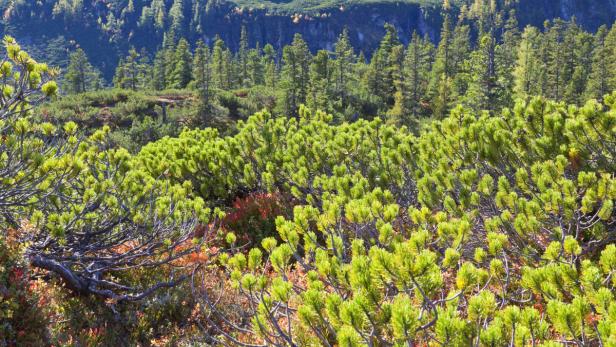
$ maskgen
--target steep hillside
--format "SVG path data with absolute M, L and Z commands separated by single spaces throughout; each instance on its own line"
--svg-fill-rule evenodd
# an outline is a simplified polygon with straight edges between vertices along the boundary
M 210 43 L 217 35 L 230 43 L 238 42 L 242 26 L 246 26 L 251 45 L 271 43 L 279 47 L 290 42 L 295 32 L 301 33 L 312 49 L 330 49 L 339 33 L 346 27 L 350 29 L 352 43 L 368 54 L 376 47 L 383 34 L 383 24 L 388 21 L 397 27 L 404 42 L 413 30 L 437 40 L 443 16 L 442 0 L 356 0 L 348 1 L 330 0 L 324 1 L 306 0 L 266 1 L 244 0 L 227 1 L 221 0 L 118 0 L 98 1 L 48 0 L 44 1 L 2 0 L 0 6 L 3 12 L 2 31 L 18 38 L 37 56 L 56 65 L 64 65 L 67 59 L 66 50 L 80 46 L 86 51 L 95 65 L 102 70 L 107 80 L 111 77 L 118 60 L 131 46 L 153 52 L 162 44 L 166 32 L 187 37 L 193 42 L 200 38 Z M 518 14 L 520 25 L 533 24 L 540 27 L 544 20 L 559 17 L 567 19 L 574 16 L 585 29 L 594 30 L 602 24 L 611 24 L 616 18 L 616 2 L 611 0 L 519 0 L 512 6 L 509 1 L 498 0 L 499 9 L 515 9 Z M 475 6 L 483 1 L 460 0 L 451 2 L 453 14 L 457 14 L 462 6 Z

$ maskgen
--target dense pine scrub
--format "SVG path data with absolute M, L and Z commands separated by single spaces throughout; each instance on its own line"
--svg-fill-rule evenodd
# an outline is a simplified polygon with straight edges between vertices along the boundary
M 213 129 L 197 130 L 147 145 L 136 158 L 151 175 L 164 173 L 181 183 L 189 180 L 200 196 L 211 202 L 239 188 L 293 195 L 297 203 L 292 217 L 276 219 L 278 236 L 266 238 L 250 251 L 232 252 L 218 259 L 229 275 L 227 285 L 219 289 L 228 297 L 230 289 L 246 303 L 241 314 L 251 318 L 243 324 L 211 318 L 218 334 L 215 340 L 233 345 L 309 345 L 372 346 L 427 344 L 451 346 L 558 345 L 564 342 L 582 346 L 616 344 L 613 312 L 616 308 L 613 274 L 616 269 L 616 221 L 614 201 L 616 197 L 616 94 L 606 97 L 603 104 L 590 100 L 582 108 L 535 98 L 493 116 L 457 108 L 416 137 L 404 128 L 389 126 L 379 120 L 333 125 L 328 114 L 301 109 L 298 118 L 276 118 L 261 112 L 240 125 L 238 136 L 220 138 Z M 197 291 L 206 310 L 225 311 L 216 304 L 220 293 L 205 282 Z M 230 233 L 226 240 L 232 244 L 237 240 Z

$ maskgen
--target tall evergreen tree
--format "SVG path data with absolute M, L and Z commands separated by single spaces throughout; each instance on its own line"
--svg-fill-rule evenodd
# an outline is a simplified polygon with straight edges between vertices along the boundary
M 281 86 L 284 93 L 284 110 L 287 115 L 292 116 L 296 116 L 300 105 L 306 102 L 308 91 L 311 54 L 307 45 L 300 34 L 295 34 L 292 44 L 283 48 L 283 66 L 281 76 Z
M 174 68 L 171 74 L 171 83 L 170 88 L 181 89 L 185 88 L 192 79 L 192 68 L 191 70 L 192 57 L 189 45 L 186 39 L 180 39 L 176 48 L 174 58 Z
M 195 86 L 199 94 L 202 107 L 202 112 L 207 115 L 211 105 L 212 79 L 209 47 L 202 42 L 204 41 L 199 41 L 195 50 L 193 64 L 193 74 L 195 81 Z
M 309 76 L 310 80 L 309 91 L 307 97 L 306 103 L 309 108 L 317 110 L 322 110 L 328 112 L 332 112 L 331 105 L 332 98 L 331 91 L 331 63 L 328 52 L 320 49 L 312 60 L 310 67 L 310 72 Z
M 339 37 L 335 45 L 335 54 L 336 58 L 334 62 L 334 95 L 340 102 L 342 108 L 346 108 L 348 105 L 347 95 L 350 87 L 349 82 L 353 77 L 354 73 L 353 69 L 353 65 L 355 62 L 355 57 L 354 50 L 350 42 L 348 30 L 346 27 Z
M 239 83 L 241 87 L 247 86 L 250 80 L 248 72 L 248 61 L 249 45 L 248 34 L 245 26 L 242 26 L 241 31 L 238 53 L 238 61 L 239 65 L 238 67 L 239 71 L 238 75 L 239 79 Z
M 567 66 L 565 78 L 565 90 L 563 96 L 563 100 L 568 103 L 577 104 L 584 102 L 584 95 L 587 81 L 591 72 L 592 64 L 592 57 L 593 43 L 594 39 L 592 35 L 582 30 L 579 26 L 575 25 L 570 28 L 566 33 L 565 40 L 565 49 L 571 49 L 572 53 L 567 53 Z
M 132 47 L 127 57 L 121 59 L 116 71 L 113 82 L 115 87 L 136 90 L 141 88 L 144 86 L 146 65 L 144 65 L 140 54 Z
M 172 6 L 169 11 L 169 21 L 170 19 L 169 28 L 169 32 L 171 36 L 173 36 L 174 42 L 185 36 L 184 27 L 185 16 L 184 13 L 184 4 L 183 0 L 173 0 Z
M 272 88 L 276 86 L 278 78 L 278 69 L 276 59 L 277 54 L 275 48 L 270 44 L 266 44 L 263 49 L 262 64 L 264 71 L 264 82 L 267 87 Z
M 565 82 L 567 66 L 567 55 L 573 54 L 573 47 L 564 47 L 564 35 L 567 24 L 562 20 L 558 19 L 551 23 L 546 22 L 544 37 L 541 46 L 545 53 L 543 55 L 546 67 L 545 76 L 545 90 L 542 94 L 554 100 L 561 100 L 565 90 Z
M 499 99 L 497 109 L 499 109 L 513 104 L 513 93 L 515 81 L 513 74 L 517 59 L 517 52 L 520 44 L 521 36 L 515 11 L 511 10 L 509 14 L 508 19 L 505 23 L 501 39 L 501 43 L 496 47 L 495 58 L 495 64 L 498 83 L 502 91 L 498 98 Z
M 212 78 L 215 86 L 220 89 L 227 90 L 231 89 L 231 85 L 232 77 L 231 78 L 232 70 L 230 52 L 222 39 L 216 39 L 212 52 Z
M 613 62 L 615 50 L 608 38 L 608 30 L 606 26 L 601 26 L 595 35 L 594 46 L 592 57 L 592 69 L 586 89 L 586 97 L 602 100 L 603 96 L 612 91 L 616 86 L 614 79 L 616 75 L 612 68 L 616 67 Z M 614 32 L 615 25 L 610 32 Z
M 263 61 L 260 47 L 258 45 L 257 47 L 249 50 L 247 56 L 247 71 L 248 85 L 250 86 L 261 85 L 265 84 L 264 71 Z
M 431 58 L 433 47 L 432 43 L 428 40 L 424 40 L 414 31 L 406 52 L 403 71 L 404 75 L 404 83 L 406 108 L 409 112 L 408 116 L 416 119 L 425 114 L 423 104 L 426 101 L 426 97 L 430 76 Z
M 71 54 L 70 53 L 69 62 L 65 76 L 65 80 L 64 91 L 70 94 L 81 93 L 101 88 L 102 84 L 102 80 L 99 73 L 90 63 L 84 51 L 80 47 L 76 51 Z
M 452 50 L 451 46 L 452 42 L 451 22 L 450 15 L 446 13 L 441 32 L 441 38 L 435 56 L 435 60 L 431 72 L 430 84 L 428 91 L 431 101 L 432 107 L 434 114 L 437 118 L 442 118 L 447 111 L 451 93 L 450 89 L 452 84 L 453 72 Z
M 165 54 L 164 50 L 159 50 L 155 55 L 152 66 L 151 77 L 149 83 L 151 88 L 155 90 L 164 90 L 167 84 L 166 81 L 166 69 Z
M 471 53 L 469 60 L 470 74 L 470 80 L 466 94 L 463 99 L 466 104 L 476 111 L 485 110 L 494 110 L 497 105 L 498 89 L 494 56 L 495 39 L 488 33 L 481 36 L 479 47 Z
M 534 27 L 528 27 L 523 31 L 517 54 L 517 59 L 516 66 L 513 72 L 513 76 L 515 81 L 514 86 L 514 93 L 517 98 L 526 99 L 533 95 L 538 95 L 541 91 L 541 78 L 542 62 L 540 58 L 540 53 L 539 49 L 541 38 L 541 33 Z
M 440 37 L 440 41 L 436 50 L 435 59 L 431 75 L 431 81 L 430 88 L 431 94 L 435 94 L 438 89 L 439 82 L 443 74 L 448 78 L 452 78 L 453 68 L 451 53 L 452 36 L 450 15 L 446 15 L 442 27 Z
M 389 24 L 385 24 L 385 29 L 386 33 L 380 43 L 379 47 L 371 59 L 367 77 L 368 88 L 369 92 L 381 98 L 385 107 L 391 107 L 394 103 L 394 98 L 396 91 L 395 82 L 400 80 L 400 73 L 402 56 L 400 46 L 401 46 L 397 32 L 394 26 Z
M 175 56 L 177 40 L 172 32 L 164 33 L 162 48 L 165 77 L 165 88 L 169 88 L 173 82 L 172 79 L 173 72 L 175 68 Z

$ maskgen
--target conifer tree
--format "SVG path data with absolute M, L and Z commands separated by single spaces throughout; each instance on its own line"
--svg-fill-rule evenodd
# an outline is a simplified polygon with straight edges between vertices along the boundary
M 605 41 L 605 45 L 607 46 L 608 51 L 612 53 L 613 57 L 616 53 L 616 21 L 612 26 L 606 37 Z M 610 70 L 609 79 L 610 86 L 612 86 L 612 90 L 616 89 L 616 60 L 612 59 L 609 63 Z
M 567 66 L 567 55 L 573 54 L 573 47 L 565 47 L 563 43 L 566 24 L 563 20 L 558 19 L 551 23 L 546 22 L 544 37 L 541 47 L 545 50 L 544 57 L 544 62 L 546 66 L 545 75 L 545 88 L 542 94 L 554 100 L 561 100 L 565 89 L 565 82 Z
M 172 78 L 173 73 L 175 69 L 175 65 L 176 61 L 175 57 L 177 40 L 173 32 L 165 32 L 163 39 L 162 49 L 164 60 L 163 58 L 165 77 L 165 88 L 169 88 L 173 83 Z
M 435 54 L 435 60 L 431 71 L 430 84 L 428 90 L 428 94 L 431 100 L 432 108 L 436 117 L 439 118 L 444 116 L 448 109 L 451 84 L 453 78 L 452 43 L 451 22 L 450 15 L 446 13 L 441 32 L 440 41 Z
M 212 78 L 215 86 L 220 89 L 227 90 L 231 89 L 232 73 L 231 58 L 231 53 L 225 45 L 224 41 L 220 39 L 216 39 L 212 52 Z
M 532 95 L 536 95 L 541 92 L 540 81 L 542 72 L 539 48 L 541 37 L 541 33 L 534 27 L 527 27 L 522 34 L 517 56 L 516 66 L 513 72 L 515 82 L 514 89 L 515 97 L 523 99 L 527 99 Z
M 145 69 L 148 67 L 143 62 L 141 55 L 132 47 L 127 57 L 121 59 L 116 70 L 113 82 L 116 88 L 121 88 L 135 90 L 142 88 L 144 86 L 145 78 Z
M 452 104 L 457 100 L 462 100 L 467 92 L 472 79 L 473 69 L 474 67 L 470 61 L 472 55 L 480 45 L 480 42 L 477 43 L 475 51 L 471 50 L 470 35 L 470 25 L 466 24 L 464 14 L 461 14 L 452 34 L 449 56 L 449 70 L 446 74 L 452 82 L 450 92 Z
M 166 70 L 165 53 L 162 49 L 156 52 L 153 62 L 151 74 L 151 78 L 149 82 L 150 87 L 154 90 L 164 90 L 166 87 Z
M 309 77 L 310 79 L 309 91 L 307 96 L 306 105 L 312 109 L 319 109 L 327 112 L 331 112 L 331 106 L 332 96 L 330 91 L 332 83 L 331 63 L 328 52 L 320 49 L 311 61 Z
M 173 0 L 172 6 L 170 7 L 168 16 L 170 21 L 169 30 L 169 34 L 173 37 L 174 41 L 176 41 L 185 36 L 184 27 L 184 22 L 185 18 L 184 13 L 184 4 L 183 0 Z
M 479 47 L 471 55 L 469 61 L 469 66 L 471 71 L 469 85 L 464 98 L 465 104 L 469 105 L 474 111 L 487 110 L 492 111 L 496 109 L 498 102 L 498 96 L 501 92 L 497 83 L 496 69 L 495 64 L 495 39 L 488 33 L 481 37 Z
M 342 109 L 348 106 L 347 96 L 350 86 L 350 80 L 354 77 L 353 65 L 355 62 L 355 57 L 354 50 L 350 42 L 348 30 L 346 27 L 339 37 L 335 45 L 335 54 L 336 58 L 334 62 L 334 95 L 340 101 Z
M 451 20 L 449 15 L 446 15 L 442 27 L 440 37 L 440 41 L 436 50 L 434 63 L 431 75 L 432 78 L 430 87 L 431 93 L 438 89 L 438 84 L 442 74 L 444 74 L 448 78 L 452 77 L 453 68 L 451 46 L 452 41 L 451 24 Z
M 470 37 L 471 35 L 470 26 L 464 23 L 463 19 L 460 19 L 453 31 L 451 41 L 449 62 L 446 63 L 446 72 L 447 76 L 453 78 L 462 68 L 463 63 L 469 56 L 471 52 L 471 41 Z
M 406 52 L 404 63 L 403 73 L 404 83 L 406 108 L 410 116 L 416 119 L 425 114 L 423 104 L 427 102 L 426 97 L 430 76 L 431 59 L 433 47 L 429 39 L 424 40 L 418 36 L 417 32 L 413 32 L 411 39 Z
M 79 48 L 69 56 L 69 63 L 65 77 L 66 84 L 65 84 L 64 89 L 67 93 L 72 94 L 81 93 L 101 88 L 102 82 L 100 74 L 90 63 L 84 51 L 80 48 Z
M 263 49 L 262 64 L 264 71 L 264 83 L 267 87 L 271 88 L 275 88 L 278 78 L 278 69 L 276 59 L 277 54 L 275 48 L 270 44 L 266 44 Z
M 577 26 L 574 26 L 575 30 L 568 29 L 565 39 L 566 44 L 566 49 L 572 49 L 572 53 L 567 53 L 567 73 L 565 77 L 566 84 L 566 88 L 563 95 L 563 100 L 568 103 L 575 104 L 580 104 L 584 102 L 584 97 L 586 86 L 592 67 L 592 56 L 594 37 Z
M 592 69 L 586 89 L 586 98 L 594 98 L 598 100 L 602 100 L 603 96 L 614 89 L 615 85 L 613 79 L 616 73 L 611 69 L 616 65 L 613 65 L 614 49 L 610 47 L 610 43 L 608 40 L 608 30 L 606 26 L 601 26 L 595 35 L 594 46 L 592 56 Z
M 517 60 L 517 52 L 520 44 L 521 34 L 518 27 L 518 23 L 515 11 L 511 10 L 504 27 L 500 44 L 497 45 L 495 55 L 496 74 L 498 79 L 498 85 L 502 88 L 502 92 L 497 99 L 499 99 L 497 109 L 500 109 L 513 103 L 513 94 L 515 82 L 513 74 Z
M 295 34 L 293 42 L 290 46 L 285 46 L 283 52 L 283 66 L 281 76 L 281 86 L 284 93 L 284 105 L 285 113 L 292 116 L 298 115 L 299 107 L 301 104 L 305 103 L 308 91 L 311 54 L 306 43 L 300 34 Z
M 239 73 L 237 65 L 234 60 L 233 54 L 229 48 L 223 51 L 223 55 L 222 57 L 224 64 L 223 63 L 225 73 L 224 76 L 226 80 L 225 84 L 228 90 L 235 88 L 237 85 Z
M 249 50 L 247 56 L 247 68 L 248 84 L 249 86 L 264 85 L 265 81 L 263 61 L 262 53 L 260 48 L 258 45 L 257 47 Z
M 385 35 L 381 41 L 379 47 L 371 59 L 368 72 L 368 86 L 369 92 L 376 96 L 380 97 L 385 107 L 391 107 L 394 103 L 394 97 L 396 92 L 395 81 L 400 79 L 401 60 L 402 58 L 399 38 L 395 27 L 390 24 L 385 24 Z
M 394 88 L 393 102 L 387 112 L 387 119 L 390 123 L 397 124 L 410 124 L 412 120 L 416 120 L 409 116 L 411 111 L 407 108 L 408 104 L 406 98 L 407 92 L 402 65 L 404 58 L 404 48 L 401 44 L 393 47 L 391 54 L 392 60 L 394 63 L 391 68 L 391 76 Z
M 237 54 L 239 66 L 238 65 L 239 72 L 238 76 L 240 86 L 247 86 L 250 80 L 249 76 L 248 67 L 249 42 L 247 33 L 246 26 L 242 26 L 241 31 L 239 45 L 238 53 Z
M 188 42 L 184 39 L 180 39 L 176 48 L 174 58 L 174 68 L 171 75 L 171 81 L 170 88 L 181 89 L 185 88 L 192 79 L 192 67 L 191 69 L 192 57 Z
M 199 41 L 195 50 L 194 58 L 192 66 L 193 66 L 193 74 L 195 81 L 195 85 L 198 91 L 202 104 L 202 106 L 205 111 L 209 110 L 211 99 L 211 86 L 212 82 L 210 56 L 210 51 L 208 46 L 203 43 L 203 41 Z

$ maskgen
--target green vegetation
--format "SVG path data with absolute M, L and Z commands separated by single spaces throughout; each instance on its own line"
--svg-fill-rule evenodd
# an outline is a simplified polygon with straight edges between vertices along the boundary
M 239 42 L 187 40 L 184 1 L 153 1 L 143 14 L 164 32 L 164 43 L 154 54 L 131 48 L 115 68 L 112 89 L 107 89 L 83 49 L 69 53 L 66 74 L 35 60 L 11 37 L 4 37 L 0 76 L 0 345 L 157 346 L 537 346 L 616 347 L 616 67 L 616 25 L 586 32 L 574 21 L 556 20 L 520 31 L 515 13 L 501 4 L 477 1 L 458 12 L 445 5 L 439 43 L 414 32 L 406 45 L 395 27 L 386 23 L 380 45 L 368 58 L 352 45 L 348 29 L 341 32 L 331 51 L 312 51 L 300 33 L 286 47 L 252 45 L 249 30 L 242 27 Z M 91 15 L 79 1 L 57 1 L 54 15 Z M 132 14 L 144 1 L 108 2 Z
M 446 13 L 450 12 L 455 17 L 462 13 L 486 6 L 507 13 L 510 9 L 517 12 L 521 28 L 527 25 L 542 26 L 543 22 L 559 17 L 574 18 L 582 28 L 594 31 L 603 24 L 611 24 L 616 18 L 616 5 L 606 0 L 576 0 L 575 6 L 566 0 L 540 0 L 534 1 L 502 0 L 489 1 L 479 0 L 397 0 L 310 1 L 288 0 L 283 1 L 223 0 L 110 0 L 103 1 L 50 0 L 44 1 L 0 1 L 0 10 L 3 15 L 2 32 L 21 39 L 34 56 L 51 64 L 67 69 L 69 54 L 67 47 L 72 51 L 83 49 L 93 66 L 102 73 L 107 82 L 111 81 L 120 56 L 126 56 L 133 49 L 140 54 L 147 52 L 147 59 L 154 60 L 153 53 L 161 48 L 171 37 L 174 42 L 184 37 L 194 49 L 200 39 L 210 44 L 218 37 L 224 38 L 236 52 L 241 33 L 240 26 L 245 25 L 251 45 L 272 43 L 278 49 L 292 41 L 294 33 L 300 32 L 313 51 L 332 48 L 336 34 L 345 28 L 349 28 L 351 41 L 366 54 L 375 49 L 383 33 L 382 22 L 395 24 L 403 42 L 408 43 L 414 30 L 436 41 Z
M 216 340 L 236 345 L 249 341 L 271 345 L 350 346 L 428 343 L 459 346 L 553 345 L 551 341 L 565 340 L 575 345 L 615 344 L 612 310 L 616 308 L 613 282 L 616 181 L 614 174 L 616 93 L 607 97 L 604 106 L 592 100 L 579 108 L 535 98 L 528 103 L 521 102 L 496 116 L 476 115 L 460 107 L 415 138 L 407 129 L 388 126 L 378 120 L 332 125 L 330 116 L 302 108 L 298 119 L 276 118 L 264 112 L 250 118 L 234 137 L 220 138 L 212 130 L 196 130 L 146 146 L 136 158 L 154 177 L 163 171 L 179 182 L 190 181 L 204 199 L 214 201 L 239 188 L 290 195 L 297 201 L 292 218 L 276 218 L 277 238 L 268 237 L 250 251 L 233 252 L 218 259 L 227 272 L 228 287 L 213 288 L 205 281 L 200 293 L 204 307 L 222 315 L 226 307 L 217 305 L 218 295 L 234 295 L 247 304 L 239 314 L 252 319 L 239 326 L 216 317 L 207 319 L 217 333 Z M 232 246 L 237 240 L 229 234 L 226 239 Z
M 598 99 L 616 88 L 616 65 L 610 58 L 616 51 L 616 27 L 601 26 L 595 34 L 583 30 L 574 20 L 546 22 L 542 29 L 530 26 L 520 31 L 515 13 L 485 5 L 476 5 L 461 12 L 455 21 L 453 11 L 445 11 L 439 42 L 436 44 L 414 32 L 408 45 L 403 44 L 395 27 L 386 23 L 384 36 L 369 60 L 353 46 L 347 29 L 340 33 L 331 51 L 321 50 L 313 53 L 302 36 L 296 33 L 291 44 L 277 50 L 271 44 L 251 46 L 248 31 L 242 27 L 239 43 L 228 43 L 219 38 L 210 45 L 200 41 L 193 47 L 173 31 L 168 32 L 162 47 L 151 58 L 147 52 L 131 49 L 126 57 L 120 59 L 113 82 L 116 90 L 69 97 L 40 110 L 58 120 L 73 120 L 92 130 L 105 123 L 119 132 L 133 126 L 135 145 L 128 145 L 128 139 L 115 141 L 134 152 L 148 142 L 166 135 L 176 136 L 184 125 L 189 128 L 212 126 L 228 134 L 234 131 L 229 124 L 264 109 L 275 115 L 296 116 L 301 104 L 333 114 L 337 123 L 381 116 L 389 123 L 404 125 L 416 132 L 419 124 L 430 118 L 442 119 L 458 104 L 477 112 L 486 111 L 494 114 L 506 107 L 513 107 L 515 99 L 530 100 L 534 95 L 581 106 L 587 99 Z M 69 60 L 71 68 L 60 88 L 68 94 L 103 87 L 92 83 L 90 65 L 78 49 Z M 138 134 L 152 126 L 156 128 L 146 136 Z M 112 96 L 123 99 L 118 103 L 106 99 Z M 74 73 L 81 64 L 87 73 Z

